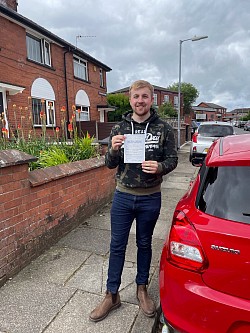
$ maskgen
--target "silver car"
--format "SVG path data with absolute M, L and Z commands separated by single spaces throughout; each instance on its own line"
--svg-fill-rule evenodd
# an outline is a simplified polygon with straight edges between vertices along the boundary
M 206 155 L 209 148 L 214 141 L 220 137 L 222 137 L 235 134 L 234 128 L 231 124 L 224 122 L 214 121 L 205 122 L 200 124 L 200 125 L 193 135 L 192 138 L 190 150 L 190 155 L 189 159 L 191 163 L 193 158 L 197 158 L 204 159 Z

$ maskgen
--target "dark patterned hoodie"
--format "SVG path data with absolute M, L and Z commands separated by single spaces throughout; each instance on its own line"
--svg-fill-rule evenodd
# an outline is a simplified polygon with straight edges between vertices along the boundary
M 162 181 L 162 177 L 176 168 L 178 161 L 177 152 L 175 146 L 175 141 L 172 127 L 166 122 L 159 118 L 158 114 L 153 110 L 151 108 L 151 115 L 147 120 L 141 123 L 138 123 L 132 119 L 133 112 L 131 111 L 123 115 L 123 120 L 114 126 L 111 131 L 109 141 L 108 150 L 105 156 L 105 162 L 107 167 L 111 169 L 118 167 L 116 175 L 118 189 L 121 188 L 127 192 L 137 192 L 137 190 L 141 189 L 143 194 L 147 194 L 151 187 L 160 189 L 160 185 Z M 124 163 L 124 151 L 123 144 L 118 151 L 112 150 L 112 137 L 116 135 L 123 135 L 125 134 L 145 134 L 145 160 L 153 160 L 159 162 L 158 174 L 149 174 L 142 171 L 141 163 Z

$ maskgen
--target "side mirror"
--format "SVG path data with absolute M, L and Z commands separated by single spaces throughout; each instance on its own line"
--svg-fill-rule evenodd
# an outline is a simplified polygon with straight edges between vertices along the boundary
M 196 167 L 201 167 L 204 161 L 204 158 L 195 157 L 197 158 L 193 158 L 191 161 L 192 165 Z

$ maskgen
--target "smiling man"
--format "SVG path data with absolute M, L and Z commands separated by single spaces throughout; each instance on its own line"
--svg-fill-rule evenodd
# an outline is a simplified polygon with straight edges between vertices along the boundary
M 105 157 L 107 168 L 117 168 L 117 185 L 111 208 L 111 235 L 110 252 L 106 294 L 104 300 L 90 313 L 90 320 L 97 322 L 105 318 L 110 312 L 121 305 L 119 290 L 124 263 L 127 244 L 130 231 L 133 221 L 136 220 L 137 267 L 137 274 L 135 279 L 137 287 L 136 293 L 140 308 L 146 316 L 153 317 L 156 312 L 155 306 L 147 291 L 152 254 L 152 237 L 155 226 L 160 213 L 161 203 L 161 189 L 162 177 L 176 168 L 178 161 L 173 130 L 171 126 L 159 118 L 156 112 L 152 109 L 154 88 L 148 81 L 138 80 L 131 85 L 129 92 L 130 103 L 132 110 L 123 116 L 123 120 L 114 126 L 111 131 L 108 150 Z M 124 163 L 124 142 L 128 134 L 137 135 L 145 146 L 145 159 L 138 163 Z

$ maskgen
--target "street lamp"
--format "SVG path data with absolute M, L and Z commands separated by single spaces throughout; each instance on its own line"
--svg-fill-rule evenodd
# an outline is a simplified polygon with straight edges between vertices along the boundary
M 182 47 L 182 43 L 186 41 L 198 41 L 202 39 L 208 38 L 208 36 L 193 36 L 195 37 L 183 40 L 180 40 L 179 43 L 179 73 L 178 92 L 178 120 L 177 139 L 177 150 L 179 150 L 180 146 L 180 123 L 181 105 L 181 57 Z

